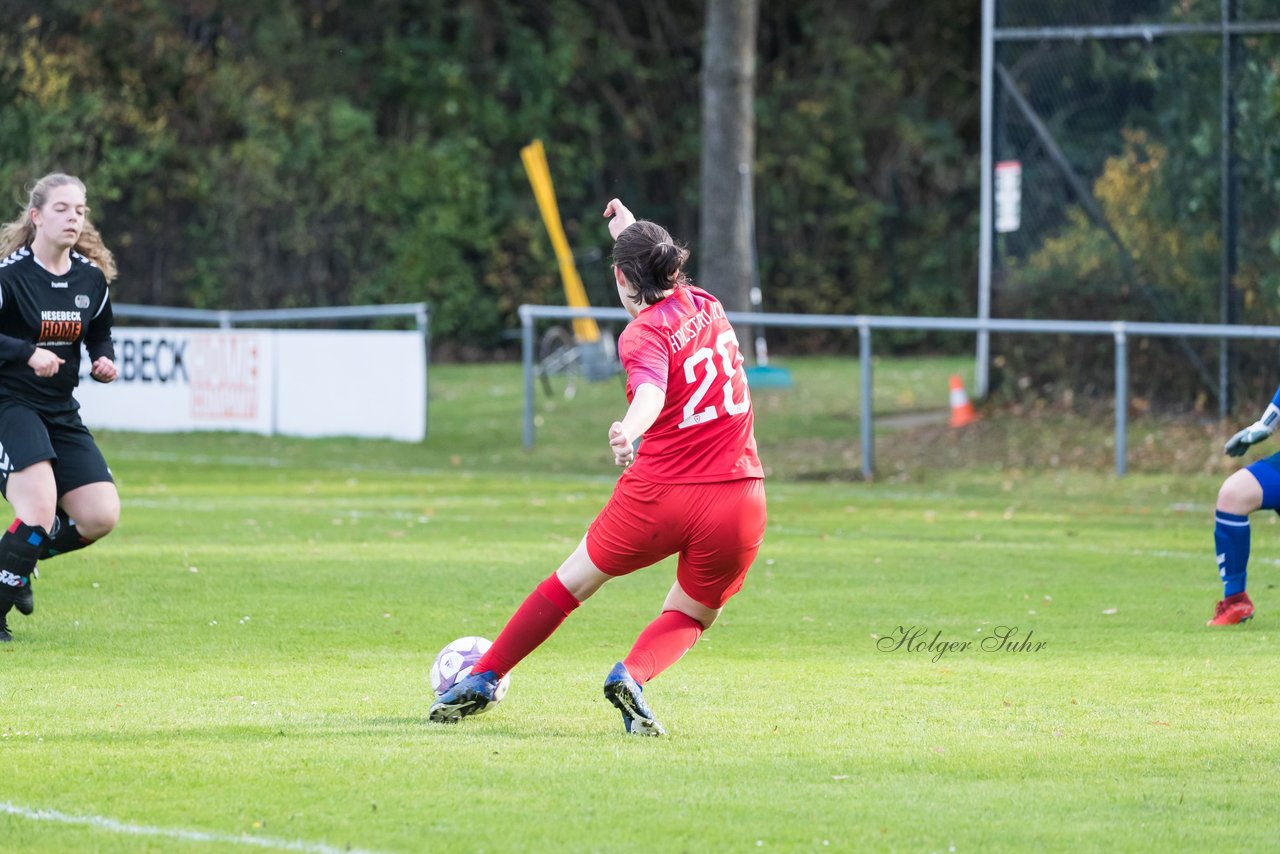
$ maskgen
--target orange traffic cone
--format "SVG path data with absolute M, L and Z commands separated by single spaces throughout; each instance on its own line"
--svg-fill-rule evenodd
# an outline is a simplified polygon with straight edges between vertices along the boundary
M 959 375 L 952 375 L 950 379 L 950 415 L 949 426 L 954 428 L 965 426 L 977 421 L 979 417 L 976 412 L 965 391 L 962 379 Z

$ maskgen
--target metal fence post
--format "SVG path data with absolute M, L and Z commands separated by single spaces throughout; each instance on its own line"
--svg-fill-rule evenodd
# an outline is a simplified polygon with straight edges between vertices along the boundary
M 874 475 L 874 449 L 872 391 L 872 364 L 871 327 L 865 323 L 859 326 L 859 353 L 861 384 L 861 439 L 862 473 L 864 478 L 870 480 Z
M 981 7 L 981 48 L 980 113 L 981 123 L 980 159 L 979 263 L 978 268 L 978 321 L 986 321 L 991 317 L 991 283 L 994 251 L 993 196 L 994 134 L 993 122 L 995 93 L 995 49 L 994 34 L 996 15 L 996 0 L 983 0 Z M 985 328 L 978 328 L 975 361 L 975 397 L 986 398 L 989 391 L 990 352 L 990 332 Z
M 1116 344 L 1115 367 L 1116 422 L 1115 449 L 1115 466 L 1117 475 L 1122 476 L 1126 474 L 1127 440 L 1127 340 L 1124 322 L 1117 322 L 1115 326 L 1114 339 Z
M 532 449 L 535 439 L 534 388 L 534 334 L 533 317 L 523 304 L 519 309 L 521 323 L 524 390 L 524 411 L 523 444 L 526 449 Z
M 424 377 L 427 387 L 424 393 L 424 439 L 429 436 L 430 430 L 430 316 L 430 307 L 425 303 L 420 303 L 415 314 L 415 323 L 422 336 L 424 356 Z

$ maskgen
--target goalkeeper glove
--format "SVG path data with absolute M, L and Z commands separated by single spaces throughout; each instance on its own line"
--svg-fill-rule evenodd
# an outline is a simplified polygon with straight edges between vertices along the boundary
M 1280 421 L 1280 410 L 1274 403 L 1269 405 L 1261 420 L 1239 431 L 1228 440 L 1224 447 L 1224 453 L 1233 457 L 1242 456 L 1248 448 L 1268 438 L 1276 429 Z

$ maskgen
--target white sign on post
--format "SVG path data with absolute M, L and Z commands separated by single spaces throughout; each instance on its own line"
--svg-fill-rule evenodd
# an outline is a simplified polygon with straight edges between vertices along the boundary
M 1006 233 L 1016 231 L 1020 228 L 1021 186 L 1022 170 L 1020 161 L 1000 161 L 995 167 L 994 195 L 995 201 L 995 230 L 999 233 Z

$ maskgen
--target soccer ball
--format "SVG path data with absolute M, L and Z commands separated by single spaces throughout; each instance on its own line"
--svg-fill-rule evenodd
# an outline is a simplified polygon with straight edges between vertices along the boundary
M 430 672 L 430 678 L 432 689 L 437 697 L 441 696 L 457 683 L 471 674 L 473 666 L 490 647 L 492 642 L 484 638 L 475 636 L 458 638 L 446 645 L 436 657 Z M 510 678 L 509 674 L 502 677 L 496 689 L 494 699 L 487 705 L 491 707 L 502 700 L 509 686 Z

